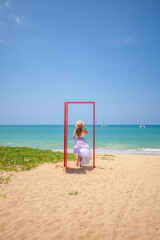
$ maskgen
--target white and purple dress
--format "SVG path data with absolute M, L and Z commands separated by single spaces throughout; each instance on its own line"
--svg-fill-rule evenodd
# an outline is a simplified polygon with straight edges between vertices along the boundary
M 81 165 L 86 164 L 88 164 L 90 160 L 90 150 L 89 146 L 87 142 L 84 138 L 84 134 L 80 134 L 82 135 L 79 137 L 78 136 L 76 140 L 75 141 L 74 150 L 73 148 L 73 153 L 78 155 L 82 158 L 81 163 Z

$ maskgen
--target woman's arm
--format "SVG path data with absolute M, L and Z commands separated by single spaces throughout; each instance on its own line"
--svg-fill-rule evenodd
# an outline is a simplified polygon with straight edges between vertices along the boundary
M 76 138 L 75 139 L 76 131 L 74 131 L 73 136 L 74 141 Z
M 82 128 L 84 128 L 83 132 L 84 134 L 88 134 L 88 132 L 86 128 L 85 129 L 85 124 L 84 127 Z

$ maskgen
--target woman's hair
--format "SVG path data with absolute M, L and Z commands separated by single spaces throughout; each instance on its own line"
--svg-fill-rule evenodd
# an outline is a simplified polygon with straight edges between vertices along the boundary
M 84 122 L 80 120 L 78 120 L 75 125 L 76 127 L 75 132 L 76 130 L 76 134 L 79 138 L 80 137 L 83 130 L 84 124 Z

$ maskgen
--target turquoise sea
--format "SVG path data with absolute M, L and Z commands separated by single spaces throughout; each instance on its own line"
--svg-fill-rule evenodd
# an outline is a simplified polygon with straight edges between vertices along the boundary
M 148 125 L 144 128 L 140 128 L 139 125 L 110 125 L 103 129 L 100 125 L 96 125 L 96 153 L 116 153 L 139 154 L 151 154 L 160 155 L 160 125 Z M 64 127 L 61 125 L 0 125 L 0 146 L 24 146 L 43 149 L 51 149 L 54 151 L 58 150 L 63 151 L 64 137 Z M 71 124 L 68 128 L 68 151 L 71 153 L 74 145 L 74 139 L 73 141 L 72 136 L 75 126 Z M 89 130 L 89 134 L 84 136 L 89 143 L 92 150 L 93 127 L 90 125 L 85 127 Z

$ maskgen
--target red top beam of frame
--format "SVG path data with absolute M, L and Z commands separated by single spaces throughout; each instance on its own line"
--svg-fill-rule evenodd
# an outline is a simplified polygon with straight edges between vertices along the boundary
M 67 171 L 67 137 L 68 121 L 68 104 L 93 104 L 93 168 L 95 168 L 95 102 L 65 102 L 64 111 L 64 165 L 66 173 Z
M 96 102 L 68 102 L 66 103 L 73 104 L 94 104 Z

